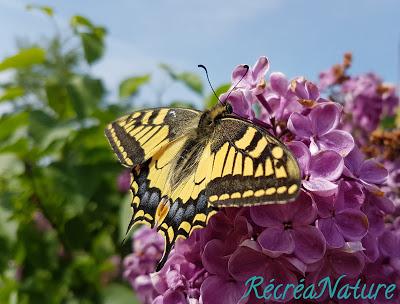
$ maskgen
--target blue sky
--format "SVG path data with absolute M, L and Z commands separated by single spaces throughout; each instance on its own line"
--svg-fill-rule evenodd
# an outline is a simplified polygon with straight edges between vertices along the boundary
M 55 8 L 61 26 L 66 28 L 69 17 L 73 14 L 78 13 L 89 17 L 96 23 L 104 25 L 108 28 L 107 51 L 103 60 L 91 69 L 105 80 L 111 93 L 116 91 L 119 81 L 125 77 L 146 72 L 154 73 L 157 82 L 145 91 L 143 103 L 152 100 L 157 92 L 171 86 L 166 78 L 156 72 L 158 63 L 164 62 L 182 70 L 197 71 L 197 64 L 202 63 L 208 67 L 212 81 L 216 85 L 229 81 L 232 68 L 241 63 L 253 64 L 259 56 L 266 55 L 271 61 L 271 71 L 281 71 L 291 77 L 302 75 L 315 80 L 319 72 L 340 61 L 345 50 L 353 52 L 354 58 L 353 73 L 374 71 L 390 82 L 398 82 L 399 75 L 400 0 L 339 0 L 331 1 L 309 0 L 241 0 L 219 1 L 208 0 L 196 1 L 179 0 L 147 1 L 128 0 L 110 1 L 87 0 L 83 1 L 48 1 L 40 0 L 33 3 L 50 5 Z M 11 54 L 15 48 L 15 37 L 39 38 L 52 33 L 51 23 L 41 14 L 24 11 L 25 5 L 33 2 L 20 0 L 0 0 L 0 58 Z M 195 99 L 193 95 L 174 84 L 166 93 L 165 99 Z

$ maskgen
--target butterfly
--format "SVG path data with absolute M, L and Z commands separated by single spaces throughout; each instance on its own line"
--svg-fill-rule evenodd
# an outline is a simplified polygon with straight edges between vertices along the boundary
M 196 228 L 203 228 L 220 207 L 247 206 L 275 203 L 287 203 L 298 195 L 301 184 L 301 174 L 296 159 L 284 144 L 265 129 L 233 114 L 230 103 L 219 103 L 212 108 L 203 112 L 191 109 L 177 108 L 157 108 L 138 111 L 123 117 L 109 124 L 106 128 L 105 133 L 114 151 L 123 165 L 131 169 L 131 190 L 133 194 L 132 204 L 133 214 L 128 230 L 135 224 L 144 223 L 156 228 L 165 238 L 164 253 L 157 267 L 157 271 L 161 269 L 178 238 L 187 238 Z

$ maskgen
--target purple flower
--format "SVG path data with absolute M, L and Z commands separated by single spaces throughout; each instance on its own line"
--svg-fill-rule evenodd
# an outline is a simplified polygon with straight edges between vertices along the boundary
M 265 76 L 268 71 L 269 67 L 269 62 L 266 57 L 262 56 L 256 62 L 253 67 L 250 67 L 246 75 L 246 70 L 243 65 L 237 66 L 232 73 L 232 84 L 233 86 L 240 81 L 240 82 L 237 88 L 251 91 L 253 94 L 255 96 L 262 93 L 266 85 Z
M 349 154 L 345 159 L 345 167 L 344 174 L 359 181 L 368 189 L 373 192 L 377 194 L 381 192 L 376 185 L 380 185 L 384 183 L 388 176 L 388 172 L 384 166 L 372 159 L 365 160 L 359 149 L 356 146 Z
M 315 194 L 322 196 L 329 196 L 336 192 L 337 186 L 335 182 L 341 175 L 343 170 L 344 164 L 342 157 L 337 153 L 333 151 L 321 151 L 314 155 L 312 155 L 304 143 L 298 141 L 294 141 L 288 144 L 288 145 L 297 159 L 298 162 L 302 171 L 303 179 L 303 186 L 308 190 Z
M 380 251 L 384 257 L 396 258 L 400 258 L 400 222 L 400 218 L 396 218 L 392 223 L 387 223 L 385 228 L 387 229 L 383 233 L 379 238 L 379 247 Z
M 158 294 L 154 287 L 150 278 L 150 273 L 154 272 L 156 266 L 162 255 L 164 243 L 162 236 L 156 232 L 156 231 L 145 226 L 143 226 L 134 232 L 133 239 L 133 253 L 127 256 L 124 260 L 124 270 L 123 274 L 124 278 L 130 282 L 132 288 L 136 290 L 140 299 L 144 303 L 152 303 L 153 300 Z
M 335 103 L 328 103 L 324 102 L 315 106 L 307 116 L 297 113 L 292 113 L 288 122 L 288 129 L 300 139 L 310 141 L 310 153 L 314 154 L 322 150 L 332 150 L 338 153 L 342 156 L 346 156 L 354 147 L 354 141 L 352 136 L 348 132 L 336 129 L 340 120 L 341 106 Z
M 271 116 L 277 121 L 286 121 L 289 116 L 292 112 L 301 112 L 303 108 L 294 92 L 291 88 L 288 80 L 284 74 L 277 72 L 275 72 L 270 74 L 270 82 L 262 96 L 259 95 L 258 98 L 262 106 L 260 118 L 268 123 L 271 123 Z
M 321 279 L 328 277 L 333 281 L 342 275 L 344 275 L 348 278 L 356 278 L 360 275 L 364 268 L 365 264 L 365 260 L 361 252 L 357 251 L 353 251 L 338 249 L 332 249 L 327 251 L 323 259 L 314 264 L 309 266 L 307 270 L 309 274 L 306 278 L 306 285 L 314 284 L 318 287 L 316 288 L 318 295 L 321 291 L 321 287 L 317 285 Z M 328 292 L 326 289 L 324 295 L 321 300 L 328 297 Z
M 364 251 L 363 252 L 365 256 L 367 261 L 372 263 L 376 261 L 379 257 L 380 254 L 378 244 L 378 238 L 374 235 L 372 233 L 368 232 L 362 240 L 362 245 L 364 249 Z
M 347 112 L 352 114 L 352 123 L 366 132 L 370 132 L 374 130 L 378 127 L 380 119 L 385 116 L 389 116 L 394 114 L 394 109 L 399 102 L 398 98 L 395 94 L 395 87 L 383 84 L 381 79 L 374 74 L 368 73 L 350 79 L 343 84 L 342 90 L 345 95 L 346 105 Z
M 245 118 L 254 118 L 254 113 L 251 107 L 257 100 L 257 96 L 263 93 L 266 86 L 265 76 L 269 68 L 269 63 L 267 58 L 263 56 L 259 58 L 255 64 L 247 70 L 244 65 L 238 65 L 234 70 L 232 74 L 232 86 L 228 91 L 220 96 L 220 100 L 225 101 L 229 97 L 229 101 L 233 108 L 233 112 Z M 232 91 L 231 91 L 234 87 L 236 88 Z
M 334 248 L 341 248 L 345 246 L 346 241 L 360 241 L 368 233 L 368 219 L 366 215 L 358 209 L 364 201 L 364 195 L 361 188 L 357 183 L 342 181 L 339 183 L 339 187 L 336 195 L 328 198 L 322 198 L 316 199 L 320 217 L 317 221 L 317 226 L 323 234 L 329 247 Z
M 291 84 L 291 89 L 297 97 L 298 99 L 303 100 L 307 100 L 311 101 L 320 102 L 321 101 L 318 87 L 313 83 L 307 80 L 303 77 L 299 77 L 292 81 Z
M 129 170 L 125 170 L 118 176 L 117 181 L 117 185 L 118 191 L 123 192 L 123 193 L 128 191 L 130 187 L 131 179 L 130 171 Z
M 174 253 L 168 260 L 161 271 L 152 275 L 152 282 L 155 289 L 159 294 L 155 299 L 153 303 L 174 304 L 198 303 L 200 295 L 199 289 L 201 285 L 197 280 L 203 277 L 205 273 L 204 269 L 199 269 L 196 265 L 186 260 L 184 256 L 178 253 Z
M 257 238 L 258 243 L 266 250 L 275 256 L 292 253 L 298 258 L 305 263 L 312 263 L 321 259 L 325 252 L 325 241 L 323 235 L 316 227 L 311 225 L 315 219 L 317 211 L 310 196 L 302 192 L 298 199 L 293 203 L 281 205 L 270 205 L 253 207 L 250 209 L 251 217 L 256 224 L 262 227 L 266 227 Z
M 358 142 L 366 142 L 369 128 L 378 122 L 381 116 L 392 112 L 399 100 L 392 89 L 373 76 L 354 78 L 346 74 L 349 63 L 345 61 L 336 75 L 327 75 L 325 80 L 334 98 L 340 93 L 344 107 L 350 113 L 343 113 L 341 105 L 325 100 L 316 86 L 302 77 L 289 80 L 281 73 L 271 73 L 267 84 L 265 78 L 268 67 L 268 59 L 261 57 L 231 94 L 229 100 L 236 114 L 264 127 L 279 138 L 291 149 L 302 171 L 302 189 L 296 201 L 250 207 L 232 208 L 223 208 L 211 218 L 205 228 L 194 231 L 188 239 L 178 241 L 161 271 L 154 273 L 154 268 L 162 252 L 162 241 L 152 229 L 138 229 L 133 236 L 134 252 L 124 259 L 124 275 L 134 288 L 142 302 L 155 304 L 184 303 L 196 304 L 265 303 L 253 295 L 247 298 L 242 298 L 246 291 L 246 281 L 253 276 L 262 276 L 265 283 L 260 286 L 260 292 L 270 279 L 275 279 L 275 283 L 294 284 L 303 277 L 308 285 L 328 276 L 335 280 L 343 274 L 348 275 L 343 282 L 355 283 L 358 278 L 370 282 L 379 282 L 377 274 L 382 274 L 389 283 L 400 282 L 400 218 L 400 204 L 396 207 L 391 200 L 400 201 L 398 187 L 400 180 L 396 174 L 400 163 L 391 159 L 384 162 L 390 172 L 375 160 L 367 159 L 359 149 Z M 239 65 L 232 74 L 232 87 L 242 78 L 246 69 Z M 293 301 L 291 292 L 285 302 Z M 373 99 L 381 105 L 369 105 Z M 339 303 L 347 303 L 337 299 L 333 300 Z M 367 112 L 379 110 L 379 114 Z
M 275 279 L 276 284 L 282 283 L 287 284 L 295 284 L 297 281 L 296 275 L 291 271 L 288 263 L 284 258 L 273 258 L 269 255 L 263 252 L 262 248 L 256 241 L 248 240 L 239 247 L 230 258 L 228 268 L 231 275 L 237 282 L 244 282 L 253 276 L 260 276 L 264 278 L 264 282 L 268 282 L 272 279 Z M 287 300 L 292 299 L 292 293 L 287 293 Z M 249 301 L 249 303 L 254 303 L 253 301 Z

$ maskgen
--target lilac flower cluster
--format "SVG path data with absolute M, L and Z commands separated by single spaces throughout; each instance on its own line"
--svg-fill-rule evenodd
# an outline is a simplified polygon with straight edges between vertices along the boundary
M 383 191 L 387 185 L 388 171 L 382 164 L 365 156 L 349 131 L 343 130 L 343 119 L 348 107 L 321 97 L 318 86 L 301 77 L 289 81 L 282 73 L 271 73 L 268 83 L 265 78 L 269 65 L 267 57 L 261 57 L 247 73 L 243 66 L 238 66 L 232 73 L 232 85 L 244 77 L 229 97 L 235 113 L 267 128 L 287 145 L 296 157 L 302 172 L 302 191 L 295 201 L 287 204 L 237 208 L 224 208 L 211 218 L 206 228 L 196 231 L 186 240 L 178 242 L 162 270 L 156 274 L 152 271 L 162 252 L 162 241 L 152 229 L 140 228 L 134 235 L 134 252 L 125 259 L 125 275 L 143 303 L 208 303 L 264 303 L 253 295 L 241 299 L 246 290 L 245 281 L 253 276 L 262 276 L 265 283 L 275 278 L 275 283 L 296 284 L 303 277 L 308 285 L 328 276 L 334 280 L 344 274 L 348 283 L 361 277 L 364 282 L 388 282 L 400 284 L 400 219 L 396 217 L 396 207 Z M 364 101 L 354 101 L 351 109 L 358 128 L 377 126 L 376 117 L 369 116 L 368 99 L 364 90 L 365 79 L 349 79 L 343 91 Z M 391 92 L 390 102 L 383 102 L 380 114 L 390 112 L 398 102 L 398 98 Z M 371 303 L 363 300 L 352 300 L 348 302 L 334 299 L 332 303 Z M 289 293 L 284 302 L 293 302 L 293 293 Z M 398 177 L 390 183 L 399 183 Z M 383 298 L 376 303 L 386 303 Z M 392 299 L 389 303 L 400 303 Z M 358 103 L 363 103 L 364 111 Z
M 368 140 L 370 133 L 378 127 L 382 119 L 386 117 L 391 117 L 395 115 L 395 111 L 399 101 L 394 85 L 384 83 L 376 74 L 370 73 L 363 74 L 353 77 L 347 75 L 347 69 L 351 63 L 351 58 L 346 59 L 346 54 L 343 65 L 335 65 L 326 71 L 320 73 L 320 88 L 330 92 L 332 99 L 345 105 L 346 116 L 344 120 L 344 128 L 351 131 L 355 136 L 356 141 L 361 144 L 365 144 Z

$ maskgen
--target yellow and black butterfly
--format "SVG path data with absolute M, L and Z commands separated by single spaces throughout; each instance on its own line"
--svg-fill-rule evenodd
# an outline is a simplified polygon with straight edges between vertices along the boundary
M 136 223 L 145 223 L 155 228 L 165 236 L 165 246 L 163 256 L 157 267 L 157 271 L 162 268 L 177 238 L 187 238 L 195 228 L 203 228 L 220 207 L 247 206 L 276 203 L 285 203 L 295 198 L 300 190 L 301 176 L 299 167 L 294 157 L 282 142 L 268 133 L 266 129 L 234 115 L 230 104 L 221 102 L 212 108 L 203 112 L 185 108 L 160 108 L 138 111 L 123 117 L 107 126 L 105 133 L 114 151 L 123 165 L 131 169 L 131 183 L 133 215 L 127 231 Z M 206 68 L 200 65 L 205 70 L 211 87 Z

